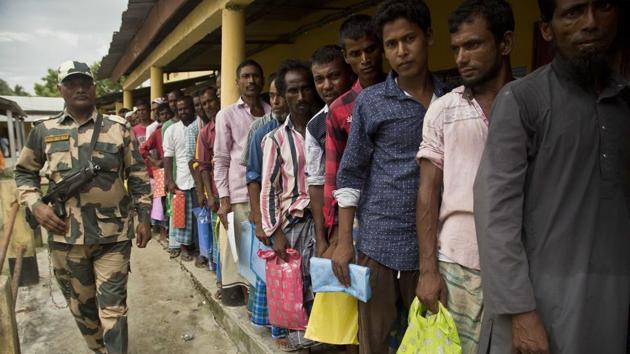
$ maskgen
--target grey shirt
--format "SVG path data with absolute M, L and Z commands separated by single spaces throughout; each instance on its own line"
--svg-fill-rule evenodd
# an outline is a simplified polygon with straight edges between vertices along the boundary
M 627 83 L 620 78 L 612 79 L 600 94 L 585 90 L 572 80 L 565 67 L 555 61 L 521 80 L 508 84 L 497 96 L 491 117 L 487 144 L 478 172 L 474 189 L 474 209 L 480 256 L 485 309 L 484 321 L 480 343 L 480 352 L 506 353 L 511 351 L 511 315 L 537 309 L 549 337 L 551 353 L 625 353 L 630 292 L 630 126 L 629 98 Z

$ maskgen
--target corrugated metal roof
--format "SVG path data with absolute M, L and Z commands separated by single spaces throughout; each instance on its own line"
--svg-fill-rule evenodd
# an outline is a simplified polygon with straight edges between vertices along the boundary
M 122 14 L 122 20 L 120 30 L 113 33 L 108 53 L 102 60 L 99 73 L 96 73 L 98 77 L 108 77 L 111 73 L 116 65 L 127 49 L 128 45 L 144 22 L 152 8 L 158 0 L 129 0 L 127 9 Z
M 14 100 L 14 96 L 8 96 L 4 97 L 0 96 L 0 110 L 8 110 L 12 111 L 14 117 L 15 116 L 23 116 L 27 115 L 25 113 L 22 109 L 19 104 L 17 104 Z M 10 98 L 5 98 L 8 97 Z
M 61 112 L 64 106 L 64 102 L 63 98 L 59 97 L 48 97 L 26 96 L 0 96 L 1 97 L 15 102 L 21 107 L 23 111 L 30 115 L 32 115 L 28 113 L 54 113 Z

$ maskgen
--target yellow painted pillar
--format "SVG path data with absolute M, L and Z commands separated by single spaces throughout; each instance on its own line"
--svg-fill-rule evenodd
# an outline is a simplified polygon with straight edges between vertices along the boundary
M 224 107 L 237 101 L 240 95 L 236 83 L 236 68 L 245 58 L 245 13 L 243 7 L 233 6 L 227 6 L 222 11 L 222 27 L 221 29 L 222 35 L 221 41 L 222 45 L 221 52 L 221 106 Z
M 151 66 L 150 73 L 150 92 L 151 100 L 161 97 L 163 97 L 164 90 L 163 81 L 163 68 L 158 66 Z
M 133 98 L 132 91 L 130 90 L 123 90 L 123 107 L 128 109 L 132 109 L 133 107 Z

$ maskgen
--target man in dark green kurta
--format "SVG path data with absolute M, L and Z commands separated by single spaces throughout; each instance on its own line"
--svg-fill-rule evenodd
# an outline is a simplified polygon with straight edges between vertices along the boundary
M 554 61 L 521 80 L 507 85 L 497 96 L 491 118 L 487 143 L 475 184 L 475 216 L 481 262 L 482 281 L 486 313 L 481 336 L 480 353 L 510 353 L 513 345 L 519 353 L 625 353 L 630 293 L 630 117 L 628 84 L 613 69 L 620 20 L 619 1 L 589 0 L 538 0 L 543 18 L 542 35 L 557 48 Z

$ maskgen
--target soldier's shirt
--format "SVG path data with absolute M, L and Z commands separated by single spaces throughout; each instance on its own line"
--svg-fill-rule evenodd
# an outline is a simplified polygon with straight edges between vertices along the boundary
M 135 205 L 140 222 L 149 222 L 151 196 L 148 175 L 143 161 L 139 154 L 137 143 L 132 139 L 131 128 L 127 121 L 121 117 L 104 115 L 101 130 L 94 148 L 92 159 L 101 169 L 96 177 L 82 189 L 78 196 L 70 198 L 66 204 L 67 222 L 67 230 L 65 235 L 50 235 L 52 241 L 73 244 L 93 244 L 117 242 L 133 238 L 134 232 L 133 219 L 130 213 L 131 206 Z M 79 125 L 66 110 L 61 115 L 42 122 L 33 128 L 19 157 L 15 169 L 15 178 L 20 202 L 31 209 L 42 198 L 39 173 L 43 168 L 46 177 L 57 184 L 66 176 L 84 167 L 89 159 L 89 148 L 97 115 L 95 110 L 89 119 Z M 129 191 L 125 189 L 124 182 L 126 178 Z

